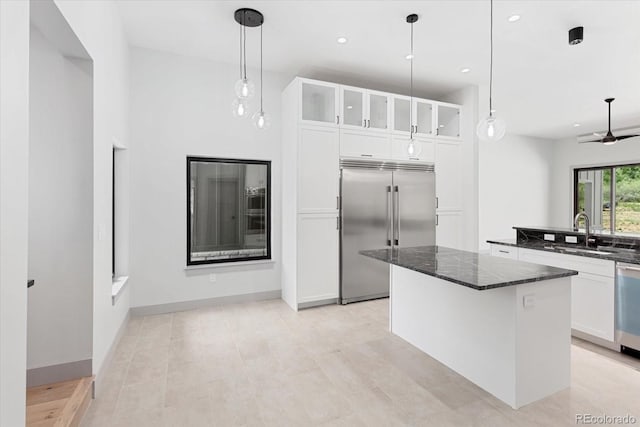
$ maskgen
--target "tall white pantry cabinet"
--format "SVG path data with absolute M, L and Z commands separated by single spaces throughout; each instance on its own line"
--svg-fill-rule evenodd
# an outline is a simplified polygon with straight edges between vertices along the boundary
M 294 309 L 335 302 L 339 296 L 339 256 L 340 202 L 339 198 L 340 158 L 352 158 L 435 163 L 438 204 L 437 245 L 461 248 L 462 190 L 459 174 L 461 167 L 460 106 L 441 102 L 414 98 L 412 105 L 409 97 L 296 77 L 282 93 L 283 204 L 282 223 L 282 298 Z M 418 151 L 410 157 L 406 150 L 410 129 L 414 130 Z

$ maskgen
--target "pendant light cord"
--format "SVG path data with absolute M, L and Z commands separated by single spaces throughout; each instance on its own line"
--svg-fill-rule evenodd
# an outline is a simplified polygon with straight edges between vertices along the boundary
M 260 38 L 260 112 L 263 113 L 263 28 L 261 24 L 260 29 L 260 33 L 261 31 Z
M 244 11 L 243 14 L 243 22 L 242 26 L 243 32 L 243 62 L 244 80 L 246 80 L 246 24 L 245 26 L 246 20 L 246 11 Z
M 411 25 L 410 38 L 411 36 L 410 45 L 410 56 L 411 54 L 410 61 L 410 139 L 413 140 L 413 119 L 412 115 L 413 111 L 413 64 L 414 53 L 413 42 L 414 38 L 413 33 L 413 27 L 414 23 L 412 21 L 410 25 Z
M 492 105 L 492 94 L 493 72 L 493 0 L 490 0 L 490 15 L 491 13 L 490 20 L 490 83 L 489 106 L 489 117 L 492 117 L 493 112 Z
M 239 51 L 240 55 L 239 62 L 239 69 L 240 79 L 242 79 L 243 75 L 243 70 L 242 66 L 243 62 L 243 50 L 242 46 L 243 38 L 243 29 L 242 24 L 239 28 L 240 32 L 239 37 Z

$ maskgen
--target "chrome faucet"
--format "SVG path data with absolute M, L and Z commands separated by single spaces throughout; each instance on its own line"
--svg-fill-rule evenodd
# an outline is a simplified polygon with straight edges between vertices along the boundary
M 590 239 L 590 219 L 586 212 L 582 211 L 577 214 L 574 219 L 574 230 L 577 231 L 579 230 L 579 221 L 581 217 L 584 217 L 585 227 L 585 246 L 589 247 Z

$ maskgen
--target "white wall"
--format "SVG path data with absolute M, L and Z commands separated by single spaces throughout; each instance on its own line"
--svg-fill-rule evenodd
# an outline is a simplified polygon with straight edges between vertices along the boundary
M 114 307 L 111 301 L 111 153 L 114 136 L 124 144 L 129 145 L 128 79 L 129 63 L 129 51 L 120 16 L 115 2 L 107 0 L 85 1 L 63 0 L 54 1 L 94 61 L 94 112 L 93 183 L 93 241 L 93 373 L 98 373 L 122 323 L 125 319 L 129 310 L 129 288 L 126 288 Z
M 550 191 L 550 225 L 557 227 L 571 227 L 573 223 L 573 168 L 578 167 L 635 163 L 640 163 L 640 138 L 627 139 L 625 143 L 621 142 L 611 146 L 595 143 L 585 143 L 579 144 L 575 138 L 554 141 L 552 176 L 553 185 Z
M 29 3 L 21 1 L 0 1 L 0 426 L 23 426 L 25 421 L 26 343 L 27 292 L 27 245 L 28 165 L 29 37 Z
M 549 206 L 549 192 L 552 187 L 551 177 L 553 152 L 553 141 L 516 135 L 507 133 L 503 139 L 497 142 L 479 141 L 479 250 L 488 250 L 487 239 L 504 239 L 515 238 L 515 231 L 511 228 L 516 225 L 525 226 L 544 226 L 549 224 L 548 212 Z
M 32 27 L 30 43 L 30 85 L 29 194 L 29 277 L 37 282 L 29 292 L 28 310 L 27 369 L 91 359 L 92 351 L 92 244 L 93 199 L 92 190 L 93 143 L 92 132 L 92 68 L 91 61 L 65 58 L 36 28 Z
M 131 81 L 131 123 L 132 127 L 131 170 L 131 270 L 132 306 L 146 306 L 276 290 L 280 289 L 281 222 L 281 178 L 280 104 L 281 92 L 289 80 L 286 76 L 265 72 L 265 110 L 272 115 L 272 127 L 266 131 L 257 130 L 250 122 L 232 117 L 233 86 L 238 77 L 238 65 L 219 63 L 143 49 L 133 48 L 132 52 Z M 274 263 L 248 266 L 186 270 L 186 155 L 272 160 L 272 251 Z M 209 282 L 209 273 L 217 274 L 216 283 Z M 257 70 L 248 70 L 249 77 L 258 76 Z

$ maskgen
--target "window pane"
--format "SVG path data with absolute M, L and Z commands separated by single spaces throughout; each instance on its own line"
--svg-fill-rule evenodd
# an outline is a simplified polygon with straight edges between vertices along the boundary
M 578 176 L 577 197 L 577 210 L 574 214 L 583 211 L 590 217 L 592 230 L 609 230 L 611 214 L 610 210 L 611 200 L 610 193 L 611 171 L 610 167 L 605 169 L 594 169 L 577 171 Z
M 270 254 L 269 247 L 268 211 L 270 192 L 268 175 L 269 171 L 268 162 L 260 163 L 242 163 L 241 161 L 203 160 L 190 160 L 190 190 L 189 194 L 190 220 L 190 244 L 189 263 L 217 262 L 226 261 L 269 258 Z
M 619 232 L 633 233 L 637 234 L 640 233 L 640 165 L 615 167 L 616 187 L 615 191 L 616 197 L 615 215 L 616 221 L 615 231 Z

